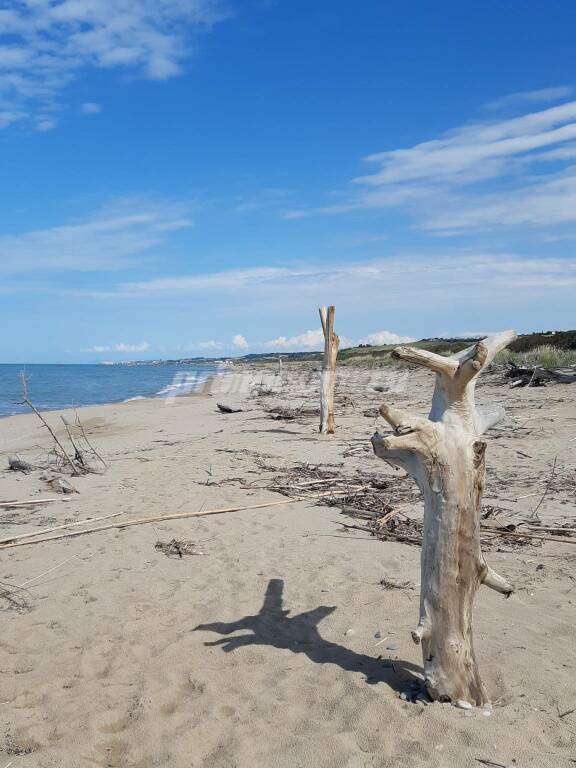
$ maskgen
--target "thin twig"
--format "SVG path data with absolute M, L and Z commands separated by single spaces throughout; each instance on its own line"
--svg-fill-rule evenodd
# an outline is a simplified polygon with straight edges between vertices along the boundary
M 19 586 L 20 589 L 26 587 L 33 582 L 50 573 L 56 570 L 72 560 L 80 556 L 81 553 L 72 556 L 61 562 L 49 569 L 28 580 Z
M 51 427 L 41 414 L 32 403 L 28 397 L 27 383 L 24 371 L 20 371 L 20 380 L 22 385 L 24 397 L 22 403 L 28 405 L 41 421 L 48 430 L 56 444 L 61 451 L 64 458 L 71 468 L 74 476 L 79 475 L 79 469 L 74 463 L 61 443 Z
M 100 517 L 86 519 L 43 529 L 39 531 L 33 531 L 12 536 L 0 539 L 0 545 L 10 543 L 24 539 L 39 536 L 59 530 L 63 530 L 67 529 L 88 523 L 92 523 L 112 518 L 123 514 L 123 512 L 116 512 Z
M 18 541 L 0 545 L 0 549 L 10 548 L 32 544 L 36 544 L 78 536 L 113 529 L 123 529 L 127 527 L 168 520 L 174 520 L 201 516 L 214 515 L 284 505 L 326 497 L 328 495 L 342 495 L 343 492 L 332 492 L 322 494 L 289 498 L 278 501 L 267 502 L 259 504 L 181 513 L 129 520 L 79 531 L 69 532 L 55 536 L 31 541 Z M 88 519 L 81 522 L 90 522 Z M 77 524 L 82 524 L 79 520 Z
M 541 498 L 539 502 L 530 515 L 530 519 L 534 519 L 547 494 L 555 474 L 556 467 L 558 455 L 555 455 L 552 470 L 546 486 Z
M 0 507 L 23 507 L 48 503 L 52 503 L 60 501 L 68 502 L 70 499 L 58 498 L 49 498 L 47 499 L 17 501 L 9 502 L 11 501 L 0 502 Z

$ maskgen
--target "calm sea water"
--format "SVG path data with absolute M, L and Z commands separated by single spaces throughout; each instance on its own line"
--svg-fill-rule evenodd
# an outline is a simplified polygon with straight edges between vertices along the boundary
M 0 417 L 29 411 L 28 407 L 17 404 L 23 398 L 18 372 L 25 370 L 30 399 L 39 410 L 64 408 L 124 401 L 144 397 L 165 397 L 186 394 L 196 389 L 206 377 L 223 372 L 223 368 L 217 365 L 142 365 L 134 366 L 112 365 L 50 365 L 38 364 L 24 365 L 0 364 Z

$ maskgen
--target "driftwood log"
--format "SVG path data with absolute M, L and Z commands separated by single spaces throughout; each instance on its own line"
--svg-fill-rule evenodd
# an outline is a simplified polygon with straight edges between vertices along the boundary
M 511 379 L 510 388 L 525 386 L 533 387 L 544 386 L 547 381 L 553 381 L 559 383 L 576 383 L 576 372 L 569 369 L 567 370 L 544 368 L 539 366 L 525 367 L 518 367 L 513 363 L 509 363 L 505 376 Z
M 432 370 L 437 374 L 431 410 L 428 420 L 385 405 L 379 411 L 394 430 L 394 436 L 384 437 L 376 433 L 371 440 L 377 456 L 406 470 L 416 481 L 424 497 L 424 516 L 421 567 L 420 621 L 412 634 L 414 642 L 422 645 L 426 688 L 433 700 L 452 702 L 463 707 L 489 705 L 489 699 L 479 674 L 473 646 L 472 611 L 475 594 L 481 583 L 509 597 L 514 588 L 487 565 L 480 547 L 480 506 L 484 483 L 486 443 L 480 437 L 503 417 L 504 411 L 499 407 L 481 410 L 475 406 L 474 391 L 477 377 L 498 353 L 517 337 L 513 330 L 489 337 L 449 358 L 416 348 L 399 347 L 392 353 L 395 357 Z
M 321 307 L 319 311 L 325 341 L 324 354 L 321 376 L 320 434 L 334 434 L 334 397 L 336 377 L 336 364 L 339 347 L 339 338 L 334 332 L 334 324 L 335 306 Z

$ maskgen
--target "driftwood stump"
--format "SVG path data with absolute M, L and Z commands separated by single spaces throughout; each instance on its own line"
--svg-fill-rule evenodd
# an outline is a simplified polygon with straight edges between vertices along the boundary
M 477 588 L 483 584 L 509 597 L 514 588 L 487 565 L 480 547 L 480 507 L 485 475 L 485 443 L 479 437 L 504 416 L 504 410 L 499 407 L 483 410 L 476 408 L 474 397 L 476 378 L 498 353 L 517 337 L 513 330 L 489 337 L 450 358 L 411 347 L 399 347 L 392 353 L 395 357 L 435 371 L 437 375 L 431 411 L 427 420 L 387 406 L 380 407 L 380 413 L 394 429 L 394 436 L 384 437 L 376 433 L 371 440 L 376 455 L 406 470 L 416 481 L 424 497 L 424 520 L 421 565 L 420 621 L 412 634 L 414 642 L 422 645 L 425 680 L 428 692 L 433 700 L 480 706 L 489 705 L 489 698 L 480 678 L 473 647 L 472 626 L 472 607 Z
M 336 364 L 339 347 L 339 338 L 334 332 L 334 324 L 335 306 L 321 307 L 319 310 L 325 342 L 324 354 L 321 377 L 320 434 L 334 434 L 334 398 L 336 375 Z

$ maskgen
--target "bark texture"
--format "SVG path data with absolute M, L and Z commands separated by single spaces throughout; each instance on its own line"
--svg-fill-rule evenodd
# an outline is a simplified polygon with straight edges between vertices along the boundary
M 479 586 L 483 584 L 507 596 L 513 592 L 513 587 L 487 565 L 480 547 L 480 507 L 484 484 L 486 444 L 480 439 L 483 433 L 503 417 L 503 409 L 497 407 L 481 410 L 476 408 L 474 394 L 476 378 L 500 350 L 506 347 L 517 336 L 512 330 L 486 338 L 451 358 L 410 347 L 398 347 L 393 354 L 398 358 L 436 371 L 436 384 L 429 418 L 416 417 L 388 406 L 381 406 L 380 413 L 394 429 L 394 436 L 384 437 L 376 433 L 371 440 L 376 455 L 406 470 L 416 481 L 424 497 L 424 521 L 421 563 L 420 621 L 412 634 L 414 641 L 422 644 L 423 660 L 426 686 L 432 699 L 483 706 L 490 702 L 480 677 L 474 652 L 472 630 L 473 601 Z
M 321 378 L 320 434 L 334 434 L 334 397 L 336 377 L 336 364 L 339 347 L 339 338 L 334 332 L 334 324 L 335 306 L 321 307 L 319 310 L 325 342 L 324 354 Z

